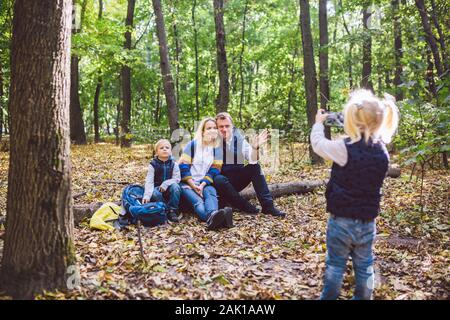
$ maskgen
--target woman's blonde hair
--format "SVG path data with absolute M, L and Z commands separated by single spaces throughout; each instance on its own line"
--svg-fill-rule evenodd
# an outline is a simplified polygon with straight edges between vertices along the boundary
M 211 117 L 206 117 L 200 121 L 197 127 L 197 129 L 194 135 L 194 140 L 195 140 L 202 143 L 202 146 L 204 142 L 203 139 L 203 135 L 205 128 L 207 122 L 211 121 L 215 123 L 216 123 L 215 119 Z M 217 147 L 219 144 L 220 140 L 218 135 L 216 139 L 214 142 L 214 147 Z
M 380 139 L 386 143 L 390 142 L 397 128 L 399 119 L 398 110 L 395 102 L 395 98 L 387 94 L 384 95 L 384 99 L 380 99 L 374 95 L 371 91 L 364 89 L 359 89 L 352 92 L 349 100 L 344 107 L 344 129 L 346 134 L 350 137 L 352 142 L 357 142 L 364 136 L 366 143 L 372 138 L 374 140 Z
M 167 143 L 171 148 L 171 144 L 169 140 L 165 139 L 161 139 L 157 141 L 154 146 L 154 155 L 155 153 L 156 155 L 158 147 L 162 144 L 165 143 Z

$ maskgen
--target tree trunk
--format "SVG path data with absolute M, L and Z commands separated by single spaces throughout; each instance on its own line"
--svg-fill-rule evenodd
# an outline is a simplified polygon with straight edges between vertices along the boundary
M 93 110 L 94 116 L 94 142 L 96 143 L 100 142 L 99 123 L 99 99 L 102 86 L 102 78 L 100 72 L 98 72 L 99 76 L 98 77 L 95 93 L 94 98 Z M 103 6 L 103 0 L 99 0 L 99 5 L 98 20 L 102 20 Z
M 370 8 L 371 4 L 371 0 L 366 0 L 363 5 L 363 30 L 364 28 L 363 37 L 363 41 L 362 74 L 361 87 L 372 90 L 373 92 L 373 85 L 371 77 L 372 69 L 372 60 L 371 56 L 372 52 L 372 38 L 370 32 L 370 18 L 372 14 Z
M 350 90 L 353 89 L 353 71 L 352 67 L 354 62 L 353 59 L 353 53 L 352 55 L 353 49 L 353 44 L 351 39 L 349 39 L 349 46 L 347 62 L 348 64 L 348 74 L 349 86 Z M 346 32 L 350 38 L 351 34 L 346 22 L 343 10 L 342 9 L 342 0 L 339 0 L 339 9 L 341 13 L 344 28 Z
M 9 105 L 12 121 L 10 159 L 8 182 L 6 227 L 1 274 L 3 286 L 7 293 L 18 299 L 29 299 L 45 290 L 68 289 L 68 267 L 76 263 L 73 239 L 73 220 L 71 200 L 69 119 L 70 97 L 70 55 L 71 2 L 63 0 L 48 0 L 34 1 L 16 0 L 14 9 L 13 32 L 11 50 L 11 87 Z
M 434 60 L 434 65 L 440 78 L 444 75 L 444 69 L 443 69 L 438 49 L 435 38 L 432 32 L 431 27 L 429 23 L 429 20 L 423 0 L 415 0 L 415 2 L 420 14 L 423 28 L 425 33 L 425 38 L 432 53 Z
M 175 12 L 175 6 L 176 5 L 172 4 L 172 19 L 173 21 L 172 26 L 174 38 L 175 46 L 175 56 L 176 66 L 175 70 L 176 74 L 175 78 L 176 100 L 176 104 L 178 107 L 179 110 L 180 108 L 180 83 L 179 79 L 180 75 L 180 70 L 181 60 L 180 62 L 181 48 L 178 33 L 177 22 L 176 24 L 177 16 L 178 16 Z
M 161 89 L 160 85 L 158 85 L 157 92 L 156 106 L 155 111 L 155 115 L 156 125 L 159 126 L 160 122 L 161 104 L 160 97 L 160 93 Z
M 425 78 L 427 82 L 428 86 L 428 90 L 432 99 L 435 99 L 437 104 L 438 104 L 437 89 L 436 84 L 434 78 L 434 66 L 433 64 L 431 50 L 428 48 L 426 48 L 427 66 L 427 68 Z
M 329 70 L 328 63 L 328 31 L 327 8 L 327 0 L 319 0 L 319 22 L 320 40 L 319 63 L 319 81 L 320 103 L 320 107 L 325 110 L 329 110 L 328 102 L 330 99 L 329 78 L 328 75 Z M 325 126 L 325 135 L 329 140 L 331 137 L 331 131 L 329 126 Z
M 160 0 L 152 0 L 156 19 L 156 23 L 157 33 L 159 43 L 160 63 L 161 72 L 163 81 L 163 85 L 169 116 L 169 125 L 171 133 L 179 128 L 178 115 L 178 108 L 176 102 L 175 92 L 173 79 L 171 73 L 171 69 L 169 57 L 165 27 L 163 14 Z
M 196 5 L 196 0 L 193 1 L 192 14 L 192 21 L 194 33 L 194 42 L 195 64 L 195 99 L 196 103 L 195 107 L 196 113 L 196 120 L 198 121 L 200 120 L 199 99 L 199 69 L 198 48 L 198 33 L 196 25 L 195 15 Z
M 245 1 L 243 16 L 242 28 L 241 49 L 241 50 L 239 58 L 239 70 L 240 74 L 241 90 L 240 100 L 239 111 L 239 116 L 240 122 L 242 125 L 242 109 L 244 101 L 245 89 L 244 77 L 243 66 L 243 59 L 245 48 L 245 37 L 246 21 L 248 6 L 248 0 Z
M 445 40 L 445 36 L 439 23 L 436 16 L 436 7 L 435 2 L 436 1 L 432 0 L 431 1 L 432 10 L 431 17 L 439 35 L 439 41 L 441 49 L 441 53 L 444 66 L 446 72 L 448 73 L 450 71 L 449 67 L 447 50 Z
M 230 90 L 227 59 L 225 44 L 226 45 L 225 35 L 224 18 L 223 20 L 224 12 L 224 0 L 213 0 L 214 8 L 215 25 L 216 35 L 217 57 L 217 64 L 219 75 L 219 93 L 215 102 L 216 106 L 216 112 L 226 112 L 228 108 L 229 100 L 229 88 Z
M 305 79 L 306 107 L 307 119 L 309 128 L 311 128 L 315 121 L 315 116 L 317 112 L 317 81 L 315 67 L 313 47 L 310 21 L 309 0 L 299 0 L 300 6 L 300 24 L 302 37 L 303 55 L 303 63 Z M 309 150 L 310 158 L 313 164 L 319 163 L 323 162 L 322 158 L 313 152 L 311 145 L 310 144 Z
M 84 124 L 80 102 L 79 93 L 79 57 L 75 54 L 71 56 L 70 75 L 71 79 L 70 86 L 71 90 L 70 91 L 70 136 L 72 143 L 77 144 L 86 144 L 87 142 Z
M 399 0 L 392 0 L 392 6 L 394 18 L 393 20 L 394 34 L 394 45 L 395 67 L 394 83 L 395 89 L 395 96 L 397 101 L 403 100 L 403 90 L 400 86 L 402 82 L 401 76 L 403 71 L 402 64 L 401 60 L 403 56 L 402 40 L 401 35 L 402 34 L 401 29 L 401 24 L 399 20 L 400 18 L 399 9 L 400 3 L 399 5 Z
M 96 143 L 100 142 L 99 123 L 99 101 L 100 93 L 102 85 L 102 77 L 100 76 L 97 81 L 96 89 L 95 91 L 93 108 L 94 118 L 94 142 Z
M 0 141 L 2 140 L 3 130 L 3 99 L 4 91 L 3 86 L 4 88 L 3 79 L 3 69 L 2 62 L 0 59 Z
M 79 57 L 74 54 L 71 56 L 70 77 L 71 78 L 70 85 L 70 138 L 74 144 L 86 144 L 87 142 L 84 123 L 82 113 L 80 102 L 79 93 Z M 88 1 L 84 0 L 82 4 L 82 8 L 79 28 L 72 28 L 72 34 L 76 34 L 80 32 L 83 21 L 83 18 L 87 2 Z M 73 0 L 73 5 L 77 4 L 79 1 Z
M 122 98 L 123 100 L 122 105 L 121 132 L 120 136 L 121 140 L 121 147 L 131 147 L 131 132 L 130 128 L 131 112 L 132 101 L 131 84 L 131 68 L 126 64 L 124 64 L 121 69 L 122 89 Z M 126 23 L 127 31 L 126 30 L 125 35 L 124 50 L 131 50 L 131 30 L 133 27 L 133 23 L 135 4 L 135 0 L 128 0 Z

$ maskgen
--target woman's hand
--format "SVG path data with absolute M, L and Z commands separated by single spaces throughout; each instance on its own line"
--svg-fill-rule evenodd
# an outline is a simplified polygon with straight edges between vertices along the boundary
M 142 204 L 145 204 L 149 202 L 149 199 L 144 198 L 143 200 L 142 198 Z
M 194 179 L 189 179 L 187 182 L 187 183 L 193 191 L 195 191 L 199 196 L 203 198 L 203 187 L 197 186 L 193 180 Z
M 319 109 L 317 112 L 316 116 L 315 117 L 315 122 L 318 123 L 322 123 L 326 120 L 328 115 L 327 114 L 324 109 Z
M 203 182 L 198 186 L 197 187 L 197 192 L 203 199 L 203 192 L 204 188 L 206 185 L 207 184 Z

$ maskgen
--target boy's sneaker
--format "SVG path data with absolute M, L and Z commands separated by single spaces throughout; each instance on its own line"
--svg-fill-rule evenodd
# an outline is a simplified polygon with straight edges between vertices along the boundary
M 174 222 L 179 222 L 180 220 L 180 219 L 176 211 L 177 210 L 169 210 L 167 214 L 167 216 L 169 220 L 169 221 Z
M 226 207 L 224 208 L 225 214 L 225 220 L 224 227 L 229 228 L 230 228 L 234 227 L 233 220 L 233 213 L 232 208 L 228 207 Z
M 210 216 L 207 221 L 207 229 L 210 230 L 216 230 L 223 226 L 225 221 L 225 211 L 224 209 L 220 209 L 218 210 L 213 212 Z
M 263 208 L 262 212 L 265 214 L 269 214 L 274 216 L 285 217 L 286 215 L 286 213 L 282 211 L 281 211 L 273 206 L 272 207 L 264 208 Z

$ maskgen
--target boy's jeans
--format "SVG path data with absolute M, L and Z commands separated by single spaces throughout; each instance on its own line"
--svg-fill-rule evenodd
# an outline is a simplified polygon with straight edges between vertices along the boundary
M 355 276 L 356 286 L 353 299 L 358 300 L 371 300 L 374 286 L 373 251 L 373 244 L 376 232 L 376 228 L 375 221 L 365 222 L 361 220 L 341 217 L 331 215 L 328 221 L 326 246 L 327 245 L 326 269 L 324 277 L 324 286 L 321 297 L 322 300 L 333 300 L 338 298 L 340 291 L 344 274 L 346 269 L 346 264 L 350 255 L 352 259 Z
M 181 187 L 178 183 L 174 183 L 169 186 L 169 188 L 163 193 L 161 193 L 156 187 L 154 190 L 150 201 L 155 202 L 162 202 L 166 203 L 169 210 L 177 211 L 179 207 L 179 205 L 181 194 Z

